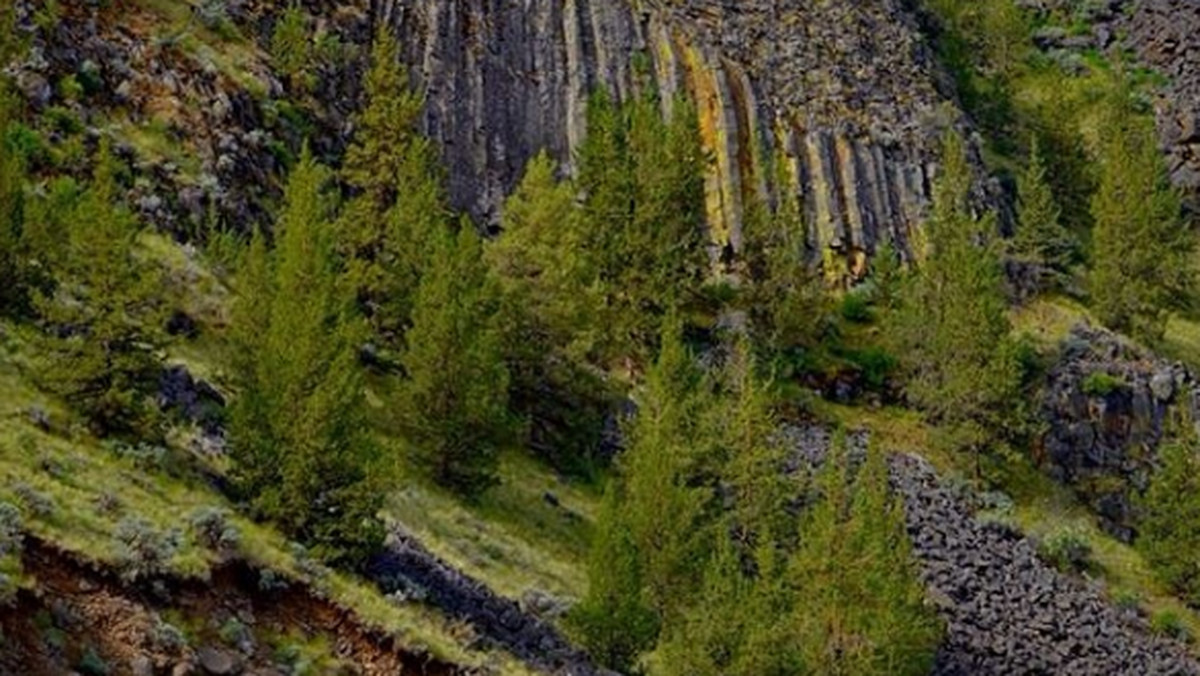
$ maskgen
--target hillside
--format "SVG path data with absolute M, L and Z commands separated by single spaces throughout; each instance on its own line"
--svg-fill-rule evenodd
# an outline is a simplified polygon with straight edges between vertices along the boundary
M 0 515 L 0 674 L 853 674 L 1200 674 L 1200 317 L 1195 238 L 1200 190 L 1200 8 L 1174 1 L 864 0 L 531 0 L 525 3 L 268 0 L 18 0 L 0 10 Z

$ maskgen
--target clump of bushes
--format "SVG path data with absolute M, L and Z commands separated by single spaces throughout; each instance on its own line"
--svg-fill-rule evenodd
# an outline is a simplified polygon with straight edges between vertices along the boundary
M 1175 610 L 1163 610 L 1154 614 L 1151 620 L 1151 628 L 1155 633 L 1190 644 L 1193 639 L 1191 632 L 1184 622 L 1181 616 Z
M 20 552 L 23 545 L 23 534 L 24 526 L 20 510 L 13 504 L 6 502 L 0 502 L 0 557 L 6 556 Z
M 190 524 L 198 542 L 209 549 L 222 553 L 228 553 L 236 551 L 241 541 L 241 534 L 235 525 L 229 522 L 228 513 L 223 509 L 216 507 L 201 507 L 193 512 L 190 519 Z
M 25 482 L 17 482 L 12 489 L 14 493 L 31 515 L 38 519 L 45 519 L 51 516 L 55 510 L 55 504 L 52 498 Z
M 1086 377 L 1082 384 L 1082 391 L 1089 396 L 1097 396 L 1101 397 L 1106 396 L 1121 388 L 1124 384 L 1122 380 L 1105 372 L 1094 372 Z
M 179 547 L 179 537 L 177 531 L 165 532 L 155 529 L 152 524 L 142 519 L 129 517 L 118 523 L 114 536 L 118 543 L 119 551 L 118 559 L 125 577 L 132 580 L 164 573 Z
M 1039 547 L 1039 552 L 1044 560 L 1063 572 L 1080 573 L 1085 572 L 1093 568 L 1094 564 L 1092 557 L 1092 546 L 1086 535 L 1075 528 L 1066 528 L 1053 532 L 1041 540 Z

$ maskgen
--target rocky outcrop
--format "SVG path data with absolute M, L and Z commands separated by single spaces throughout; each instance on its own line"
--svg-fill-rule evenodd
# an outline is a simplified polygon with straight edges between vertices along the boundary
M 1071 486 L 1083 501 L 1090 505 L 1108 531 L 1125 540 L 1132 539 L 1137 524 L 1133 496 L 1145 489 L 1155 465 L 1155 450 L 1172 425 L 1200 419 L 1200 385 L 1182 365 L 1166 362 L 1108 331 L 1079 324 L 1062 344 L 1057 360 L 1049 370 L 1040 405 L 1040 415 L 1047 428 L 1041 444 L 1040 462 L 1053 477 Z
M 1126 35 L 1125 43 L 1137 54 L 1139 60 L 1170 79 L 1156 106 L 1158 124 L 1167 155 L 1168 172 L 1172 181 L 1187 192 L 1193 207 L 1200 210 L 1200 4 L 1192 0 L 1135 0 L 1126 17 L 1118 24 Z
M 318 63 L 302 108 L 317 155 L 336 158 L 349 135 L 351 114 L 360 101 L 358 85 L 365 45 L 376 26 L 389 26 L 399 37 L 416 85 L 427 99 L 423 128 L 443 148 L 453 206 L 471 213 L 482 224 L 496 224 L 501 202 L 534 154 L 546 149 L 570 172 L 573 152 L 586 136 L 586 100 L 598 88 L 624 99 L 650 87 L 660 91 L 665 109 L 683 92 L 696 101 L 704 144 L 713 158 L 707 177 L 707 224 L 716 245 L 740 248 L 742 218 L 751 200 L 774 205 L 784 194 L 798 198 L 806 213 L 808 242 L 814 260 L 843 260 L 855 267 L 883 240 L 911 253 L 914 230 L 926 214 L 941 130 L 964 122 L 938 87 L 941 78 L 910 9 L 902 0 L 814 3 L 803 0 L 530 0 L 526 2 L 414 0 L 308 1 L 302 3 L 315 17 L 312 28 L 351 46 L 339 59 Z M 97 131 L 117 113 L 143 135 L 144 145 L 175 145 L 191 158 L 145 157 L 147 147 L 130 147 L 144 165 L 133 201 L 150 220 L 175 231 L 197 226 L 214 209 L 236 225 L 263 220 L 278 191 L 282 149 L 299 145 L 298 131 L 287 122 L 294 91 L 272 71 L 267 53 L 280 4 L 250 0 L 229 1 L 228 14 L 251 43 L 228 42 L 220 55 L 195 45 L 203 29 L 192 15 L 185 24 L 134 6 L 117 13 L 95 5 L 70 3 L 58 24 L 35 23 L 32 3 L 22 0 L 22 23 L 33 39 L 31 56 L 18 68 L 22 89 L 35 109 L 77 105 Z M 64 76 L 84 74 L 98 87 L 81 102 L 64 101 L 58 86 Z M 149 129 L 158 129 L 165 139 L 144 139 Z
M 969 506 L 940 482 L 930 464 L 913 456 L 896 456 L 891 464 L 893 485 L 904 498 L 908 528 L 929 596 L 946 622 L 946 636 L 938 654 L 933 672 L 934 676 L 1010 676 L 1042 674 L 1093 676 L 1099 674 L 1200 675 L 1200 667 L 1181 645 L 1150 636 L 1149 628 L 1135 613 L 1120 611 L 1093 589 L 1055 571 L 1038 558 L 1034 544 L 1017 533 L 995 524 L 986 525 L 974 519 Z
M 971 501 L 941 481 L 930 463 L 916 456 L 894 455 L 889 464 L 891 486 L 904 502 L 906 523 L 927 596 L 945 623 L 946 633 L 937 655 L 932 676 L 988 676 L 1134 674 L 1173 675 L 1200 674 L 1200 667 L 1181 645 L 1155 638 L 1137 613 L 1122 611 L 1079 580 L 1061 574 L 1039 559 L 1034 543 L 1005 527 L 977 521 Z M 788 471 L 822 463 L 833 437 L 822 427 L 791 428 L 782 432 L 792 450 Z M 852 467 L 866 456 L 869 439 L 864 431 L 846 435 Z
M 688 92 L 698 105 L 703 140 L 714 159 L 708 175 L 708 223 L 714 239 L 736 250 L 740 245 L 742 215 L 750 199 L 771 203 L 786 192 L 799 197 L 808 214 L 810 246 L 816 257 L 829 250 L 852 258 L 890 240 L 905 250 L 928 202 L 939 129 L 958 120 L 940 120 L 936 70 L 909 11 L 896 0 L 844 3 L 689 0 L 682 2 L 615 0 L 533 0 L 518 5 L 487 0 L 461 2 L 377 0 L 375 12 L 396 27 L 420 86 L 427 96 L 426 129 L 444 148 L 455 203 L 485 220 L 495 221 L 500 198 L 515 184 L 528 158 L 545 148 L 570 168 L 571 152 L 586 134 L 586 97 L 599 87 L 625 98 L 646 85 L 659 88 L 666 106 L 676 92 Z

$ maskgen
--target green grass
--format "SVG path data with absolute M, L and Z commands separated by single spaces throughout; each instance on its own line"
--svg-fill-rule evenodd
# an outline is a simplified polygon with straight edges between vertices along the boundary
M 205 579 L 217 556 L 196 542 L 186 527 L 192 513 L 200 507 L 216 505 L 228 509 L 232 522 L 242 533 L 240 552 L 247 560 L 295 579 L 305 579 L 285 538 L 270 528 L 238 516 L 225 498 L 200 482 L 142 470 L 107 449 L 83 431 L 61 404 L 39 392 L 26 377 L 29 366 L 27 345 L 32 335 L 30 328 L 0 322 L 0 499 L 22 506 L 16 487 L 26 486 L 50 499 L 54 509 L 42 519 L 23 510 L 27 529 L 33 535 L 98 562 L 117 565 L 120 551 L 113 534 L 118 522 L 126 516 L 137 516 L 165 532 L 177 527 L 183 531 L 179 549 L 169 563 L 169 570 L 178 575 Z M 492 665 L 504 673 L 526 673 L 522 666 L 505 653 L 470 649 L 462 642 L 462 627 L 429 608 L 415 604 L 397 604 L 357 577 L 334 573 L 322 582 L 332 602 L 354 610 L 368 624 L 400 638 L 401 645 L 426 648 L 433 656 L 462 665 Z M 52 433 L 45 432 L 30 423 L 28 412 L 33 405 L 48 411 L 53 424 Z M 111 513 L 99 507 L 105 495 L 115 498 L 120 507 Z M 26 585 L 32 583 L 37 571 L 27 571 Z
M 586 561 L 590 532 L 601 497 L 599 489 L 562 480 L 540 463 L 515 450 L 503 456 L 500 468 L 500 485 L 487 492 L 474 505 L 416 478 L 388 498 L 385 513 L 419 538 L 435 554 L 504 595 L 517 600 L 527 591 L 538 590 L 563 598 L 580 598 L 586 590 Z M 558 499 L 560 506 L 552 506 L 544 497 L 549 493 Z
M 1014 333 L 1028 335 L 1041 350 L 1052 349 L 1068 336 L 1072 327 L 1079 323 L 1091 320 L 1091 315 L 1085 307 L 1076 301 L 1063 297 L 1039 297 L 1021 306 L 1014 308 L 1010 314 Z

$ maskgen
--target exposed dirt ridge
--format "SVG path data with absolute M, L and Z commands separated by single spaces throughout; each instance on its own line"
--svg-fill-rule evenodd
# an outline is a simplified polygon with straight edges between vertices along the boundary
M 308 585 L 292 581 L 286 588 L 267 591 L 260 588 L 260 571 L 241 559 L 221 564 L 213 568 L 209 580 L 165 578 L 133 584 L 124 582 L 113 570 L 33 537 L 25 537 L 23 567 L 36 577 L 36 589 L 20 591 L 14 606 L 0 611 L 0 626 L 5 640 L 0 655 L 0 674 L 16 676 L 60 675 L 78 664 L 89 647 L 108 666 L 110 674 L 185 674 L 212 673 L 212 667 L 228 666 L 231 673 L 278 675 L 269 647 L 246 640 L 238 641 L 247 647 L 236 652 L 220 646 L 191 646 L 174 644 L 157 629 L 159 614 L 173 610 L 187 617 L 231 617 L 244 624 L 275 631 L 298 630 L 326 635 L 339 658 L 358 667 L 357 673 L 375 675 L 448 676 L 474 673 L 398 644 L 396 639 L 364 624 L 354 612 L 322 598 Z M 53 626 L 44 626 L 47 617 Z

